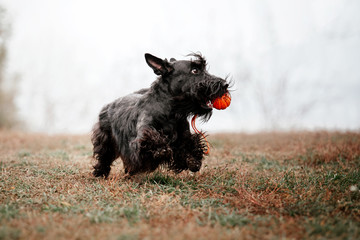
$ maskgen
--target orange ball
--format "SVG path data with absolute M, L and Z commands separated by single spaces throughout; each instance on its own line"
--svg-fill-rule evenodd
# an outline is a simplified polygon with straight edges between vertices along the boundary
M 230 105 L 231 101 L 231 96 L 229 92 L 226 92 L 224 95 L 213 100 L 212 103 L 213 107 L 219 110 L 221 110 L 225 109 Z

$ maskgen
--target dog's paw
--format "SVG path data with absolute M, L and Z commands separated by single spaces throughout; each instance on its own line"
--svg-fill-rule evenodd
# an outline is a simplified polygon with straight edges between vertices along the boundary
M 94 177 L 102 177 L 106 179 L 108 176 L 110 172 L 110 167 L 105 167 L 107 168 L 95 168 L 93 172 L 92 173 Z
M 202 161 L 201 160 L 197 160 L 192 157 L 188 157 L 186 160 L 187 165 L 190 171 L 192 172 L 196 172 L 200 170 L 202 163 Z
M 155 159 L 168 159 L 172 158 L 172 150 L 169 148 L 163 148 L 159 149 L 155 151 L 154 151 L 153 155 Z

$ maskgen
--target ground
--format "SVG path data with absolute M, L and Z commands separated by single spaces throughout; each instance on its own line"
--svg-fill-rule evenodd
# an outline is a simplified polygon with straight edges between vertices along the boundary
M 125 178 L 121 161 L 116 161 L 108 180 L 94 178 L 91 174 L 93 161 L 90 136 L 52 136 L 0 131 L 0 239 L 360 239 L 360 133 L 310 132 L 243 134 L 222 134 L 212 135 L 208 139 L 211 144 L 210 154 L 205 160 L 200 173 L 194 174 L 187 172 L 176 174 L 161 169 L 151 174 L 144 174 L 129 179 Z

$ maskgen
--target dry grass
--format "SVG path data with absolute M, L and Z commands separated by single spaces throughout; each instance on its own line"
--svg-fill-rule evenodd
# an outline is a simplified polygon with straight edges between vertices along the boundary
M 333 133 L 325 132 L 242 134 L 213 135 L 209 139 L 212 145 L 210 156 L 206 158 L 201 172 L 195 175 L 185 172 L 177 175 L 165 170 L 160 170 L 148 175 L 141 175 L 129 180 L 124 178 L 121 161 L 117 160 L 108 181 L 91 177 L 91 147 L 88 136 L 51 136 L 0 131 L 0 239 L 184 239 L 329 239 L 360 239 L 360 133 Z

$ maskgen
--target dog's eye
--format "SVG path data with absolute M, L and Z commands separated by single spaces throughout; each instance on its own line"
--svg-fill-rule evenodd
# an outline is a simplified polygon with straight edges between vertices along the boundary
M 200 69 L 194 68 L 191 70 L 192 75 L 193 74 L 199 74 L 200 71 L 198 70 Z

